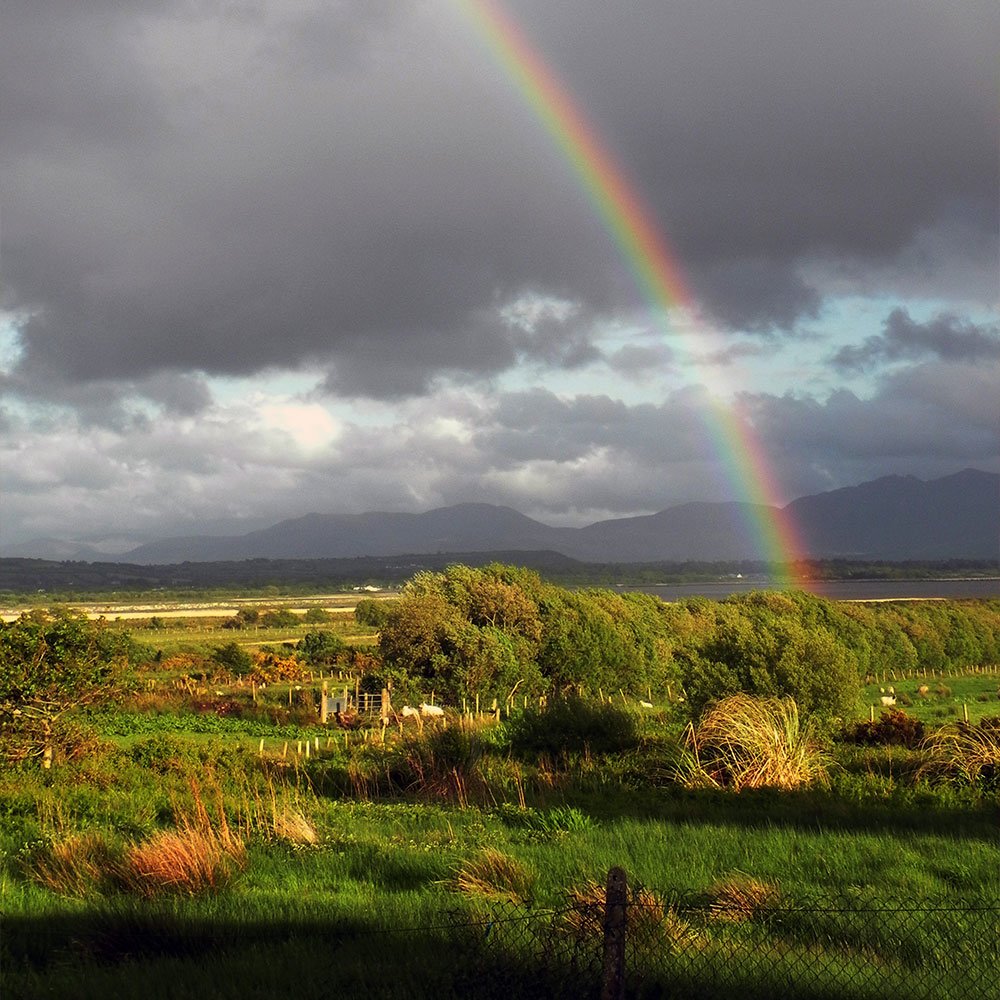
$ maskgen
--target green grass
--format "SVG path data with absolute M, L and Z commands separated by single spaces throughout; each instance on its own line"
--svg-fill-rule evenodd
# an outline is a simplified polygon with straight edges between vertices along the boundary
M 873 707 L 877 719 L 882 707 L 880 699 L 891 685 L 895 690 L 896 708 L 932 726 L 963 719 L 966 709 L 970 723 L 985 717 L 1000 716 L 1000 671 L 989 673 L 948 674 L 888 681 L 870 684 L 863 689 L 862 700 L 864 704 Z M 928 691 L 921 693 L 921 687 L 926 687 Z
M 533 965 L 554 938 L 543 912 L 565 907 L 573 892 L 604 880 L 614 864 L 661 899 L 704 900 L 725 881 L 755 880 L 792 907 L 818 900 L 847 908 L 909 905 L 928 921 L 897 935 L 874 918 L 856 926 L 847 915 L 790 912 L 781 922 L 707 923 L 697 906 L 675 918 L 692 926 L 691 967 L 669 948 L 657 952 L 679 981 L 726 967 L 733 949 L 757 971 L 711 995 L 765 996 L 790 963 L 816 953 L 827 963 L 812 995 L 878 996 L 878 981 L 851 994 L 846 985 L 870 975 L 872 955 L 901 939 L 916 965 L 960 957 L 973 972 L 993 962 L 987 948 L 965 955 L 962 917 L 934 914 L 937 907 L 1000 906 L 999 791 L 983 782 L 919 778 L 922 749 L 833 744 L 828 783 L 793 790 L 684 788 L 669 779 L 680 726 L 663 713 L 623 710 L 629 724 L 602 712 L 572 750 L 544 746 L 538 735 L 552 734 L 539 714 L 472 733 L 426 731 L 402 741 L 390 728 L 388 745 L 312 725 L 177 710 L 182 696 L 169 695 L 170 711 L 107 711 L 90 717 L 97 736 L 77 760 L 57 760 L 55 769 L 0 768 L 0 898 L 4 927 L 0 951 L 5 995 L 21 997 L 233 998 L 421 995 L 463 995 L 466 974 L 512 997 L 547 985 L 546 970 Z M 179 808 L 191 810 L 193 778 L 209 803 L 219 790 L 230 826 L 247 842 L 247 864 L 221 889 L 151 900 L 113 886 L 78 897 L 58 894 L 32 880 L 29 860 L 82 833 L 125 849 L 172 828 Z M 934 725 L 936 710 L 969 698 L 970 718 L 1000 714 L 1000 703 L 973 700 L 996 687 L 996 675 L 929 679 L 952 689 L 904 709 Z M 486 914 L 505 897 L 516 917 L 508 930 L 538 925 L 534 950 L 507 938 L 500 923 L 484 948 L 461 952 L 454 921 Z M 315 845 L 283 833 L 274 817 L 286 809 L 301 816 L 318 835 Z M 286 705 L 286 685 L 267 689 L 275 708 Z M 320 750 L 305 758 L 300 742 L 320 735 Z M 594 740 L 610 727 L 614 738 L 600 754 Z M 922 680 L 890 681 L 899 693 L 915 689 Z M 468 884 L 482 891 L 456 891 L 462 871 Z M 890 968 L 905 974 L 907 965 L 893 954 Z M 937 954 L 950 933 L 953 956 Z M 504 871 L 516 885 L 504 896 Z

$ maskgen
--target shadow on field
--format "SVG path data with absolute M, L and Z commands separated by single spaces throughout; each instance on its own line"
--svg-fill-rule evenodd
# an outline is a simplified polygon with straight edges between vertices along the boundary
M 656 788 L 641 790 L 623 788 L 599 792 L 566 789 L 565 802 L 590 814 L 596 819 L 627 818 L 686 824 L 706 824 L 742 827 L 748 830 L 781 827 L 815 832 L 918 833 L 950 838 L 995 841 L 1000 815 L 1000 802 L 972 809 L 968 804 L 950 806 L 931 793 L 910 793 L 902 797 L 850 799 L 841 792 L 814 788 L 798 791 L 767 789 L 745 789 L 739 792 L 711 789 Z
M 4 970 L 4 995 L 27 1000 L 44 997 L 161 1000 L 168 998 L 210 997 L 214 1000 L 279 1000 L 327 1000 L 331 997 L 439 998 L 454 997 L 597 997 L 601 958 L 582 969 L 549 962 L 538 938 L 531 936 L 514 950 L 490 939 L 488 924 L 445 919 L 441 926 L 398 929 L 380 927 L 376 921 L 329 920 L 252 923 L 183 919 L 162 911 L 152 915 L 92 911 L 83 914 L 5 919 L 0 956 Z

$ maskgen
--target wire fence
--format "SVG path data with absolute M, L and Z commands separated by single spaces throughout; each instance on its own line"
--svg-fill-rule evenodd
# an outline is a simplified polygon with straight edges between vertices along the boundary
M 483 904 L 480 914 L 455 913 L 444 943 L 455 978 L 452 987 L 456 996 L 512 998 L 689 998 L 693 1000 L 777 998 L 828 1000 L 880 1000 L 895 996 L 909 1000 L 1000 1000 L 1000 906 L 939 907 L 889 903 L 861 897 L 789 902 L 772 893 L 739 890 L 719 896 L 660 894 L 641 887 L 628 887 L 617 903 L 593 892 L 570 900 L 564 908 L 534 910 L 508 900 Z

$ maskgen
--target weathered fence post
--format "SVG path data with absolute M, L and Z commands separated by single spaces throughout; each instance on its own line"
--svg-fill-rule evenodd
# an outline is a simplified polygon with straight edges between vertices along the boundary
M 616 865 L 610 869 L 607 882 L 604 924 L 604 951 L 601 996 L 601 1000 L 624 1000 L 625 992 L 625 958 L 627 883 L 625 871 Z

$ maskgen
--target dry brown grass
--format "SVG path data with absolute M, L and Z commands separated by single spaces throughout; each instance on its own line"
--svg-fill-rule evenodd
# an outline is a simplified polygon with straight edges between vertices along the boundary
M 298 846 L 314 846 L 319 843 L 319 833 L 301 804 L 298 790 L 284 787 L 277 789 L 269 776 L 265 790 L 253 786 L 248 782 L 244 784 L 238 803 L 234 806 L 235 822 L 244 838 L 262 836 L 267 839 L 282 840 Z
M 456 871 L 452 883 L 454 888 L 463 893 L 497 899 L 505 899 L 519 903 L 527 902 L 535 879 L 534 874 L 521 862 L 493 848 L 486 848 L 473 858 L 464 862 Z
M 82 897 L 106 887 L 111 882 L 116 881 L 121 862 L 121 856 L 101 833 L 91 831 L 64 837 L 49 844 L 43 849 L 35 852 L 23 863 L 24 874 L 33 881 L 59 895 Z
M 319 842 L 319 836 L 316 828 L 308 817 L 300 809 L 290 804 L 286 803 L 273 813 L 272 826 L 274 837 L 297 845 L 316 846 Z
M 697 727 L 689 726 L 687 740 L 690 752 L 677 769 L 677 778 L 690 787 L 725 787 L 734 789 L 769 787 L 784 789 L 793 789 L 816 783 L 825 784 L 827 758 L 808 726 L 801 725 L 794 699 L 760 698 L 739 694 L 718 702 L 705 713 Z
M 774 886 L 742 873 L 735 873 L 710 887 L 707 892 L 710 897 L 709 912 L 713 919 L 732 922 L 740 922 L 750 920 L 774 907 L 780 899 L 779 890 Z
M 630 891 L 627 912 L 628 932 L 639 937 L 645 943 L 655 940 L 675 949 L 683 949 L 700 942 L 701 936 L 695 928 L 680 916 L 675 907 L 666 904 L 658 894 L 646 888 L 639 887 Z M 565 929 L 577 940 L 602 939 L 604 934 L 606 888 L 595 881 L 589 881 L 568 890 L 569 907 L 563 915 L 562 922 Z
M 124 887 L 129 891 L 148 897 L 170 892 L 192 895 L 205 891 L 216 891 L 227 885 L 235 873 L 246 864 L 246 853 L 243 841 L 230 830 L 221 801 L 221 794 L 217 795 L 217 819 L 213 820 L 203 800 L 197 782 L 192 782 L 194 805 L 188 813 L 175 808 L 175 830 L 159 832 L 149 839 L 129 847 L 125 852 L 120 877 Z

